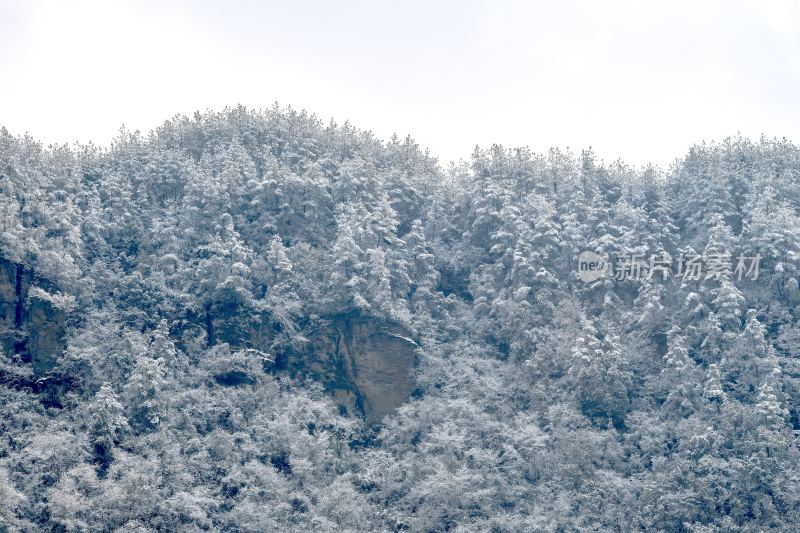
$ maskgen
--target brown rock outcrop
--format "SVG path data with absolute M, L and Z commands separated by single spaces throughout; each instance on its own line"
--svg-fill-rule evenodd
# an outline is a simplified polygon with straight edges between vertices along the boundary
M 348 314 L 326 321 L 309 333 L 310 345 L 305 354 L 293 356 L 288 364 L 291 370 L 309 376 L 322 383 L 341 406 L 351 412 L 360 412 L 370 421 L 376 421 L 393 412 L 408 399 L 414 387 L 412 371 L 415 364 L 417 346 L 404 327 L 375 319 Z

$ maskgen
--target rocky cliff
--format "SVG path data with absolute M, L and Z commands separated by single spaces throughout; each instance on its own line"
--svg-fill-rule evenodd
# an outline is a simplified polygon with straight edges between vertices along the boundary
M 324 319 L 306 328 L 303 333 L 310 341 L 305 350 L 286 354 L 278 354 L 277 367 L 296 376 L 307 376 L 322 384 L 333 396 L 343 410 L 351 414 L 362 414 L 370 421 L 377 421 L 407 401 L 414 387 L 412 372 L 415 362 L 416 343 L 402 326 L 377 319 L 350 313 Z M 209 345 L 227 343 L 233 348 L 249 348 L 270 354 L 274 331 L 269 316 L 251 313 L 234 305 L 215 304 L 206 309 L 205 325 Z M 217 381 L 226 385 L 229 380 L 222 378 Z
M 416 345 L 409 332 L 400 325 L 350 313 L 320 320 L 303 332 L 309 341 L 305 350 L 281 355 L 278 367 L 296 376 L 307 376 L 321 383 L 345 411 L 351 414 L 362 414 L 370 421 L 378 421 L 406 401 L 414 388 L 413 372 Z M 31 364 L 36 378 L 45 375 L 55 367 L 66 346 L 66 319 L 72 304 L 69 298 L 60 295 L 45 281 L 36 279 L 33 272 L 21 265 L 0 258 L 0 348 L 9 354 L 14 353 Z M 270 354 L 274 331 L 268 314 L 252 314 L 234 305 L 217 305 L 207 307 L 205 317 L 196 317 L 205 324 L 209 345 L 227 343 L 233 348 L 258 350 Z M 231 380 L 221 379 L 220 383 L 228 385 Z
M 45 289 L 54 290 L 48 283 L 37 280 L 31 270 L 7 260 L 0 259 L 0 348 L 6 353 L 18 354 L 23 360 L 31 363 L 35 376 L 41 376 L 53 369 L 66 346 L 66 318 L 71 302 L 69 298 L 57 296 Z
M 6 353 L 13 353 L 17 342 L 16 335 L 19 329 L 21 318 L 18 307 L 18 303 L 21 299 L 17 293 L 21 288 L 17 282 L 16 276 L 17 270 L 16 265 L 10 262 L 0 259 L 0 348 Z
M 308 332 L 309 346 L 305 352 L 287 356 L 280 364 L 294 373 L 308 376 L 320 382 L 332 394 L 343 410 L 362 414 L 370 421 L 378 421 L 384 416 L 393 412 L 408 399 L 414 387 L 413 371 L 416 355 L 416 343 L 402 326 L 352 314 L 346 314 L 322 321 Z

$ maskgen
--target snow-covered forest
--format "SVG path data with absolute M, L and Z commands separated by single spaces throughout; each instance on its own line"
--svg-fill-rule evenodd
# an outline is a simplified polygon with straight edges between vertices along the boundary
M 488 532 L 583 531 L 757 532 L 798 530 L 800 511 L 800 148 L 784 140 L 735 138 L 691 148 L 668 169 L 602 162 L 589 151 L 536 154 L 525 148 L 477 147 L 470 161 L 444 168 L 409 138 L 383 141 L 348 124 L 328 124 L 292 108 L 252 111 L 240 108 L 172 118 L 149 136 L 122 130 L 110 146 L 43 146 L 31 137 L 0 136 L 0 531 Z M 587 250 L 612 258 L 658 256 L 677 266 L 669 271 L 626 279 L 613 271 L 591 282 L 578 279 L 576 257 Z M 728 254 L 732 265 L 695 278 L 680 274 L 686 258 L 717 259 Z M 758 276 L 736 273 L 738 254 L 761 258 Z

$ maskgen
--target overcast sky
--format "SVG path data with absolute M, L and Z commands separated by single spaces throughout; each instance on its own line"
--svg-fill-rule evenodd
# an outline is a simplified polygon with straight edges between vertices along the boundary
M 395 2 L 288 2 L 0 1 L 0 123 L 15 134 L 29 133 L 47 143 L 85 141 L 106 145 L 122 125 L 147 132 L 175 114 L 242 104 L 252 108 L 270 107 L 275 101 L 314 113 L 324 120 L 349 121 L 382 137 L 410 134 L 444 163 L 468 156 L 476 144 L 526 145 L 540 153 L 555 145 L 579 150 L 591 146 L 606 161 L 621 158 L 636 165 L 650 161 L 665 166 L 697 142 L 734 135 L 786 137 L 800 143 L 800 9 L 792 1 L 742 2 L 640 2 L 636 1 L 456 2 L 411 1 Z

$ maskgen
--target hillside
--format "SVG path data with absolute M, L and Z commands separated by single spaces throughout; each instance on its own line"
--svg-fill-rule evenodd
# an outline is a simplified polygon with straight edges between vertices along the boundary
M 172 118 L 148 136 L 122 130 L 111 146 L 51 146 L 0 130 L 0 531 L 494 531 L 793 531 L 800 519 L 800 148 L 785 140 L 736 138 L 692 148 L 668 170 L 598 161 L 591 151 L 535 154 L 527 149 L 476 148 L 470 161 L 444 168 L 410 138 L 382 141 L 349 125 L 328 124 L 292 108 L 255 111 L 239 108 Z M 607 274 L 581 279 L 579 256 L 589 250 L 606 261 Z

